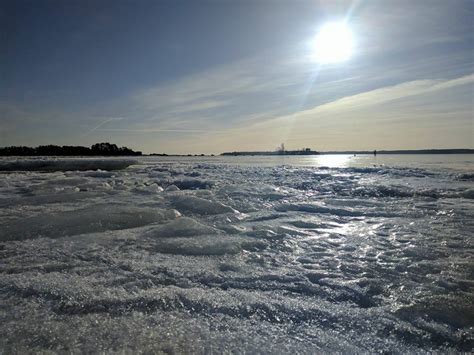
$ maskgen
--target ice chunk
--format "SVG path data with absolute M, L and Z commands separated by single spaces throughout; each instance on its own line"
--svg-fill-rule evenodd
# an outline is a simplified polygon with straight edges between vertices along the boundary
M 466 190 L 459 193 L 460 196 L 464 198 L 470 199 L 474 199 L 474 188 L 470 188 L 472 189 L 466 189 Z
M 178 191 L 180 190 L 176 185 L 172 184 L 173 185 L 168 185 L 170 186 L 166 187 L 165 191 L 170 192 Z
M 153 194 L 164 191 L 163 190 L 163 188 L 157 184 L 156 183 L 152 183 L 154 184 L 140 186 L 135 189 L 135 191 L 142 193 L 151 194 Z

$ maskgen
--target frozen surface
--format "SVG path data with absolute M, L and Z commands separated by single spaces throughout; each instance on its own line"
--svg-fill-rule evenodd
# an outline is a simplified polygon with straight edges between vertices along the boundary
M 125 169 L 110 171 L 117 161 L 104 159 L 84 172 L 80 162 L 55 172 L 21 171 L 0 173 L 0 353 L 46 352 L 261 353 L 370 352 L 416 353 L 473 351 L 474 278 L 474 175 L 469 157 L 464 163 L 426 163 L 401 160 L 396 164 L 369 164 L 365 157 L 350 164 L 334 163 L 305 164 L 298 160 L 245 160 L 217 159 L 172 159 L 140 158 L 138 163 Z
M 60 158 L 54 159 L 50 158 L 22 159 L 21 158 L 16 160 L 11 159 L 0 161 L 0 171 L 57 171 L 80 170 L 94 170 L 98 169 L 107 170 L 118 170 L 123 169 L 131 165 L 136 163 L 136 160 L 116 158 L 108 159 L 86 158 Z

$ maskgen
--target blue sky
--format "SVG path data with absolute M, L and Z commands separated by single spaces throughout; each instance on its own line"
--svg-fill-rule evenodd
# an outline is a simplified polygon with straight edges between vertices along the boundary
M 216 153 L 233 150 L 271 150 L 283 142 L 289 148 L 311 147 L 317 150 L 441 148 L 460 147 L 474 148 L 474 1 L 300 1 L 201 1 L 122 1 L 93 1 L 3 0 L 0 4 L 0 145 L 69 144 L 88 145 L 101 141 L 108 141 L 146 152 L 191 153 Z M 311 42 L 320 27 L 329 21 L 345 21 L 354 34 L 353 57 L 343 62 L 321 65 L 313 60 Z

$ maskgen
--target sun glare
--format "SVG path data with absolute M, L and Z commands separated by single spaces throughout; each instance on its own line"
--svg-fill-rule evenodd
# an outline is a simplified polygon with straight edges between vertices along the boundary
M 345 23 L 339 22 L 326 23 L 321 29 L 320 29 L 313 42 L 313 51 L 314 59 L 321 64 L 341 62 L 350 58 L 352 53 L 353 43 L 353 39 L 352 32 Z

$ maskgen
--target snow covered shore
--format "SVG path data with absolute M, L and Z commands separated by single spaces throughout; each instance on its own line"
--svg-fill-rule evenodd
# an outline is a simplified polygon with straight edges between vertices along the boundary
M 39 163 L 21 163 L 24 169 L 4 169 L 0 176 L 0 353 L 65 352 L 241 353 L 390 352 L 470 351 L 473 347 L 473 325 L 474 284 L 473 280 L 474 192 L 472 173 L 415 168 L 361 167 L 343 168 L 280 166 L 259 167 L 184 160 L 166 161 L 141 159 L 137 164 L 108 158 L 91 167 L 91 160 L 62 163 L 41 159 L 42 169 L 37 169 Z

